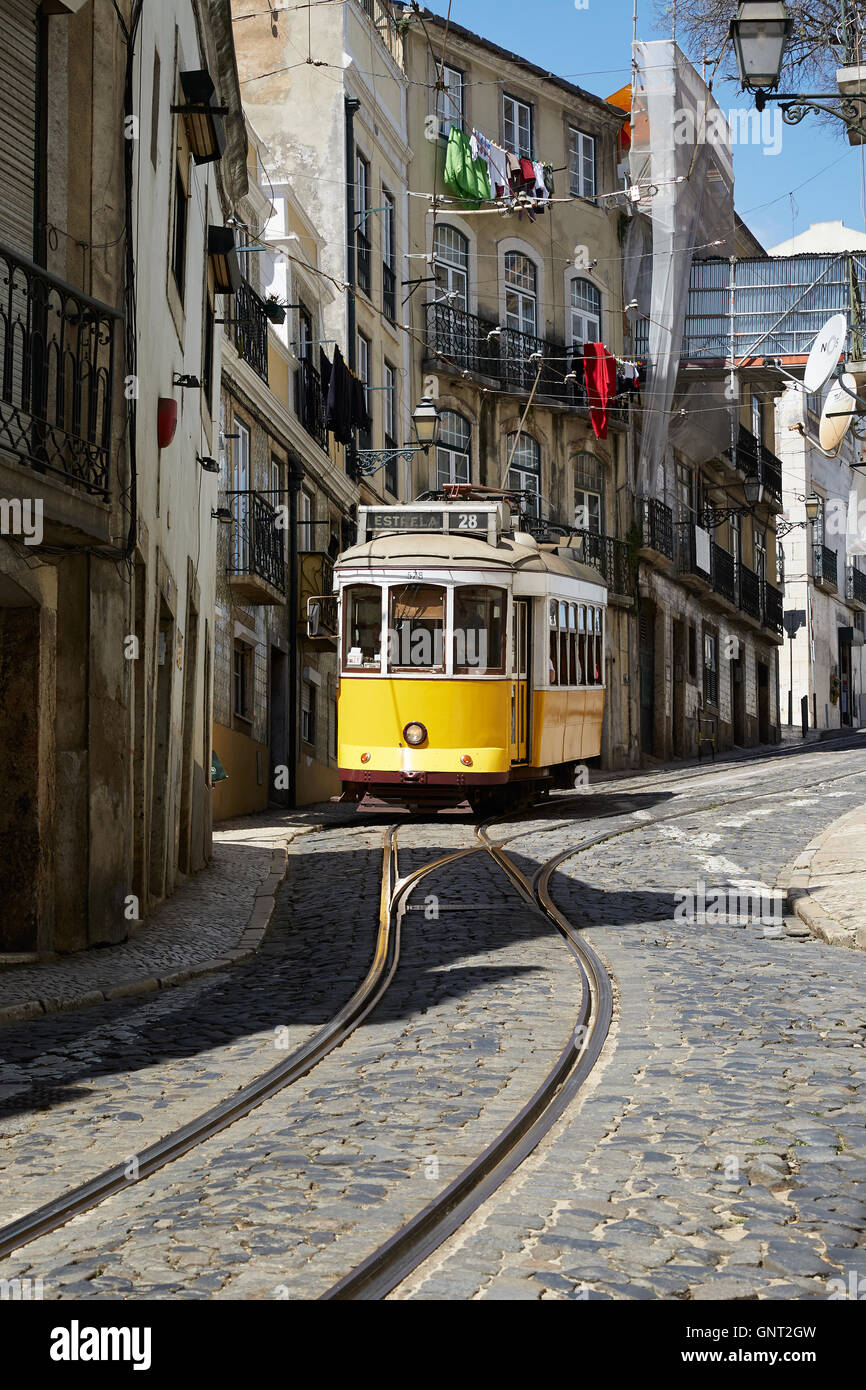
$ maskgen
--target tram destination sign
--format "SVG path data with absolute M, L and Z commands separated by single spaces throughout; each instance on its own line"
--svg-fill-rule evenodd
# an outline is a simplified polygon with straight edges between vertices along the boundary
M 404 509 L 390 510 L 370 510 L 367 514 L 367 526 L 370 531 L 392 531 L 419 530 L 440 532 L 444 530 L 444 514 L 440 511 L 416 510 Z
M 500 508 L 494 503 L 483 504 L 450 502 L 442 506 L 418 505 L 383 507 L 360 507 L 359 512 L 359 536 L 365 539 L 377 534 L 416 532 L 428 532 L 460 535 L 484 540 L 491 544 L 497 543 L 501 521 Z

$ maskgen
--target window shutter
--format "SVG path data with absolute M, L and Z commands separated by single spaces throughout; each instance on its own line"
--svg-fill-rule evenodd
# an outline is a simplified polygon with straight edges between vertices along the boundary
M 4 0 L 2 21 L 0 25 L 0 79 L 4 98 L 0 106 L 0 241 L 22 256 L 32 260 L 34 253 L 34 211 L 36 184 L 36 97 L 38 34 L 37 6 L 33 0 Z

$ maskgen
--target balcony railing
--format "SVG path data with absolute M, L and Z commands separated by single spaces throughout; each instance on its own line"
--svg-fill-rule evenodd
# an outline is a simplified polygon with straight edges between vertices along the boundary
M 745 427 L 740 424 L 737 445 L 737 467 L 749 478 L 756 477 L 763 483 L 765 490 L 774 501 L 782 502 L 782 462 Z M 732 458 L 731 450 L 726 450 L 727 458 Z
M 732 604 L 736 605 L 736 569 L 733 555 L 723 549 L 714 541 L 711 548 L 712 562 L 712 586 L 715 592 Z
M 397 26 L 394 16 L 385 0 L 359 0 L 361 8 L 371 20 L 381 42 L 401 68 L 402 67 L 404 52 L 402 35 Z
M 681 574 L 695 576 L 710 585 L 712 577 L 712 544 L 710 544 L 710 554 L 705 556 L 698 547 L 697 528 L 693 522 L 679 522 L 678 527 L 678 569 Z
M 260 580 L 282 594 L 286 593 L 286 531 L 276 525 L 278 513 L 265 496 L 254 491 L 235 493 L 232 499 L 233 520 L 228 575 L 253 581 Z M 264 597 L 260 587 L 254 583 L 232 585 L 252 602 L 275 601 Z
M 671 508 L 656 499 L 643 499 L 640 504 L 641 510 L 642 547 L 674 560 L 673 519 Z
M 240 357 L 249 364 L 264 382 L 268 381 L 268 320 L 264 301 L 246 280 L 242 280 L 236 295 L 226 297 L 225 332 L 234 343 Z
M 848 567 L 847 576 L 847 597 L 852 600 L 866 605 L 866 575 L 853 565 Z
M 299 417 L 308 434 L 327 452 L 326 404 L 320 374 L 312 363 L 306 359 L 301 361 L 297 380 Z
M 502 327 L 496 322 L 441 303 L 427 305 L 427 343 L 429 354 L 450 359 L 455 367 L 496 380 L 503 389 L 530 391 L 538 378 L 536 396 L 584 410 L 588 409 L 587 395 L 581 369 L 575 382 L 565 381 L 570 372 L 572 354 L 564 344 Z M 613 402 L 610 407 L 610 418 L 619 423 L 627 421 L 627 404 Z
M 764 584 L 764 607 L 763 624 L 778 635 L 782 635 L 784 630 L 783 619 L 783 598 L 781 592 L 769 583 Z
M 371 285 L 371 243 L 365 232 L 359 227 L 356 231 L 356 270 L 358 287 L 369 296 Z
M 836 551 L 822 544 L 817 544 L 814 548 L 814 575 L 816 582 L 821 582 L 838 588 L 838 564 Z
M 630 563 L 628 546 L 626 542 L 613 537 L 601 535 L 584 530 L 574 533 L 582 539 L 582 561 L 600 571 L 611 593 L 633 596 L 635 590 L 635 577 Z
M 53 474 L 72 485 L 105 499 L 109 496 L 112 441 L 115 335 L 121 315 L 0 245 L 0 452 L 11 454 L 36 472 Z

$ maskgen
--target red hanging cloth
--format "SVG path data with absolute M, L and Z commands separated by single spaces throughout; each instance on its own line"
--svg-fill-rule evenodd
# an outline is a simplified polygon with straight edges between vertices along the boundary
M 603 440 L 607 438 L 609 403 L 616 395 L 616 359 L 602 343 L 584 343 L 584 372 L 592 425 L 596 437 Z

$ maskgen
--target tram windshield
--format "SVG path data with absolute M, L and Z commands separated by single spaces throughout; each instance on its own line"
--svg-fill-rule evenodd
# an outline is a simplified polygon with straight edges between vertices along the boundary
M 381 629 L 382 593 L 380 587 L 364 585 L 349 588 L 345 591 L 344 626 L 344 668 L 348 670 L 379 670 L 381 665 Z
M 394 670 L 424 670 L 442 673 L 445 668 L 445 629 L 446 589 L 436 586 L 414 583 L 392 587 L 390 591 L 388 646 L 389 669 Z
M 476 586 L 459 586 L 454 591 L 454 672 L 461 674 L 503 673 L 504 669 L 504 647 L 507 591 L 501 589 Z

